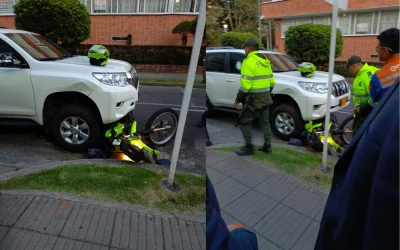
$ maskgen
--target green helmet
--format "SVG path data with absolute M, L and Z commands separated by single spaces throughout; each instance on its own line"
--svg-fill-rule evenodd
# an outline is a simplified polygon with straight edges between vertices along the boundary
M 89 59 L 90 57 L 90 64 L 93 65 L 100 66 L 104 66 L 107 64 L 109 57 L 109 51 L 104 46 L 100 45 L 94 45 L 89 49 L 88 54 Z
M 305 77 L 310 77 L 314 76 L 315 70 L 316 72 L 316 66 L 311 63 L 307 62 L 303 62 L 303 63 L 299 65 L 298 71 L 300 71 L 302 76 Z

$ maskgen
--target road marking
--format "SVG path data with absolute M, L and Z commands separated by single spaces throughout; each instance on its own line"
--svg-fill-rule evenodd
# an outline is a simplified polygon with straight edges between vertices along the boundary
M 171 104 L 154 103 L 146 103 L 142 102 L 138 102 L 135 104 L 146 105 L 161 106 L 166 106 L 177 107 L 181 107 L 181 105 Z M 196 106 L 189 106 L 189 108 L 201 109 L 205 109 L 207 107 L 198 106 L 194 105 Z

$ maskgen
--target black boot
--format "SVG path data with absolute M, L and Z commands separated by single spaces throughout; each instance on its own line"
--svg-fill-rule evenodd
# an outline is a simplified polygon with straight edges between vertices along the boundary
M 246 144 L 246 146 L 245 146 L 241 149 L 239 149 L 235 150 L 235 153 L 240 156 L 250 155 L 254 154 L 254 149 L 252 144 Z
M 258 148 L 258 150 L 264 152 L 268 154 L 271 154 L 272 152 L 271 148 L 271 144 L 264 143 L 263 147 Z

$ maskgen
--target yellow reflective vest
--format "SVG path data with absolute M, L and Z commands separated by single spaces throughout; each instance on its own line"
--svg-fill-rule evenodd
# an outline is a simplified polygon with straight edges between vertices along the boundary
M 271 66 L 270 61 L 263 55 L 257 51 L 253 51 L 245 58 L 242 64 L 241 71 L 241 82 L 239 92 L 237 96 L 237 102 L 243 102 L 244 98 L 249 94 L 252 96 L 252 100 L 249 104 L 255 109 L 259 109 L 267 107 L 272 104 L 271 91 L 270 89 L 274 87 L 275 83 Z

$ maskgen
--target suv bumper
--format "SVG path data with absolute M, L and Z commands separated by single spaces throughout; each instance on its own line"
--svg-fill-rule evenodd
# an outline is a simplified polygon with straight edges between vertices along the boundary
M 104 85 L 105 86 L 98 86 L 89 96 L 97 105 L 99 109 L 102 118 L 103 124 L 108 124 L 119 120 L 135 108 L 136 103 L 138 100 L 138 90 L 130 85 L 124 87 L 120 87 Z
M 307 97 L 301 97 L 298 103 L 301 103 L 300 108 L 304 121 L 311 120 L 316 120 L 325 117 L 326 113 L 327 104 L 327 100 L 325 96 L 314 96 L 313 98 Z M 346 107 L 350 104 L 351 97 L 351 93 L 349 92 L 346 94 L 341 96 L 335 97 L 332 94 L 330 112 L 335 112 L 342 109 Z M 342 99 L 347 98 L 347 101 Z M 343 101 L 341 106 L 341 100 Z

